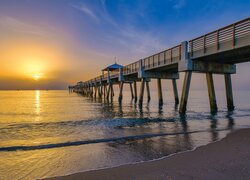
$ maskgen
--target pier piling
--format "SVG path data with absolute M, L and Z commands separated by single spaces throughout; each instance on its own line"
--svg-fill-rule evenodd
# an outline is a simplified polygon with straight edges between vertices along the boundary
M 207 85 L 209 98 L 210 106 L 211 113 L 213 113 L 217 112 L 218 108 L 217 107 L 216 97 L 215 92 L 213 78 L 212 73 L 206 73 Z
M 175 104 L 179 104 L 178 90 L 177 89 L 176 79 L 172 79 L 173 93 L 174 91 Z
M 162 89 L 161 80 L 159 77 L 157 80 L 158 94 L 159 105 L 162 105 L 163 103 Z
M 121 103 L 123 96 L 123 86 L 124 82 L 122 82 L 120 83 L 120 87 L 119 98 L 118 99 L 119 103 Z
M 227 103 L 227 107 L 229 111 L 235 110 L 234 109 L 234 103 L 233 98 L 232 85 L 231 78 L 231 74 L 226 74 L 224 75 L 225 81 L 226 93 Z
M 131 97 L 132 101 L 134 98 L 134 96 L 132 84 L 130 81 L 129 86 L 130 84 Z
M 147 93 L 147 97 L 149 99 L 147 99 L 149 103 L 151 99 L 150 93 L 149 82 L 150 81 L 146 81 L 146 85 Z
M 136 104 L 137 100 L 137 83 L 138 82 L 134 81 L 134 101 Z
M 145 78 L 142 78 L 141 81 L 140 93 L 139 98 L 139 105 L 142 105 L 143 101 L 144 92 L 145 84 Z
M 179 111 L 182 114 L 186 112 L 186 109 L 188 98 L 190 86 L 192 74 L 192 71 L 186 71 L 185 74 L 183 86 L 181 100 Z

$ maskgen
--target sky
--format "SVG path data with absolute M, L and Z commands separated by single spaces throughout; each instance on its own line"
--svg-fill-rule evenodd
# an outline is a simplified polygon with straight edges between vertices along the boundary
M 212 31 L 250 16 L 250 0 L 244 0 L 131 0 L 0 0 L 0 89 L 66 89 L 68 84 L 74 84 L 79 81 L 84 81 L 101 74 L 100 70 L 116 61 L 121 64 L 125 65 L 150 55 Z M 250 89 L 250 83 L 247 83 L 249 74 L 250 63 L 246 63 L 237 66 L 237 75 L 233 75 L 233 86 L 238 89 Z M 203 74 L 195 74 L 192 81 L 194 88 L 202 89 L 204 78 Z M 216 87 L 222 88 L 221 77 L 215 76 Z

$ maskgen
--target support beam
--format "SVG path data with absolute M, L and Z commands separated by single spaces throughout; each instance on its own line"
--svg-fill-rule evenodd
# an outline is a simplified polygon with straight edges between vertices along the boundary
M 163 103 L 162 89 L 161 80 L 159 77 L 157 80 L 158 93 L 159 105 L 162 105 Z
M 218 108 L 217 107 L 216 96 L 215 94 L 214 85 L 212 73 L 206 73 L 207 85 L 208 89 L 208 93 L 209 97 L 210 107 L 211 113 L 213 113 L 217 112 Z
M 136 104 L 137 100 L 137 83 L 138 82 L 134 81 L 134 101 Z
M 225 81 L 226 93 L 227 103 L 227 107 L 229 111 L 233 111 L 234 109 L 234 107 L 233 94 L 232 89 L 231 74 L 226 74 L 224 75 Z
M 131 83 L 129 83 L 130 87 L 131 95 L 131 99 L 135 99 L 134 98 L 133 88 Z
M 148 99 L 148 102 L 150 102 L 151 98 L 150 94 L 149 81 L 146 81 L 146 86 Z
M 176 79 L 173 79 L 172 82 L 173 89 L 175 101 L 175 104 L 179 104 L 178 90 L 177 88 Z
M 145 84 L 145 78 L 142 78 L 141 81 L 140 93 L 139 98 L 139 105 L 142 105 L 143 101 L 144 92 Z
M 185 74 L 183 86 L 181 100 L 179 111 L 179 113 L 181 113 L 182 114 L 186 112 L 186 109 L 188 98 L 190 86 L 192 74 L 192 71 L 186 71 Z
M 118 99 L 119 103 L 121 103 L 123 95 L 123 86 L 124 82 L 120 82 L 120 87 L 119 98 Z

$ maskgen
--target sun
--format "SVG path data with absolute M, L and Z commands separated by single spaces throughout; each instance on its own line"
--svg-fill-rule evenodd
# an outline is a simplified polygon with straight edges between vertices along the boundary
M 40 76 L 42 75 L 37 74 L 33 75 L 33 79 L 37 81 L 38 80 L 42 77 Z

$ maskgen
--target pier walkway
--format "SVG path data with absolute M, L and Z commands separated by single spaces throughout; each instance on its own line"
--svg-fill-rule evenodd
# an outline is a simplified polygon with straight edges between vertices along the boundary
M 131 91 L 131 96 L 136 104 L 138 97 L 139 99 L 138 104 L 142 106 L 145 86 L 148 93 L 148 102 L 150 99 L 149 83 L 151 79 L 157 79 L 158 94 L 160 106 L 163 103 L 161 83 L 161 79 L 168 79 L 172 81 L 176 105 L 179 104 L 179 98 L 176 84 L 176 80 L 179 79 L 179 73 L 184 72 L 185 73 L 179 109 L 179 113 L 185 113 L 187 104 L 192 74 L 194 72 L 206 74 L 206 78 L 208 90 L 211 112 L 217 112 L 217 106 L 213 80 L 213 74 L 219 74 L 224 75 L 227 101 L 227 106 L 230 111 L 234 109 L 233 94 L 232 90 L 231 75 L 236 73 L 236 64 L 250 61 L 250 18 L 248 18 L 188 41 L 185 41 L 176 46 L 141 59 L 125 66 L 114 64 L 102 70 L 102 74 L 94 78 L 84 82 L 79 82 L 73 86 L 69 86 L 69 90 L 89 96 L 107 99 L 111 101 L 114 95 L 113 85 L 118 83 L 120 88 L 119 95 L 119 102 L 122 102 L 123 83 L 129 83 Z M 137 95 L 137 82 L 140 82 L 139 98 Z

